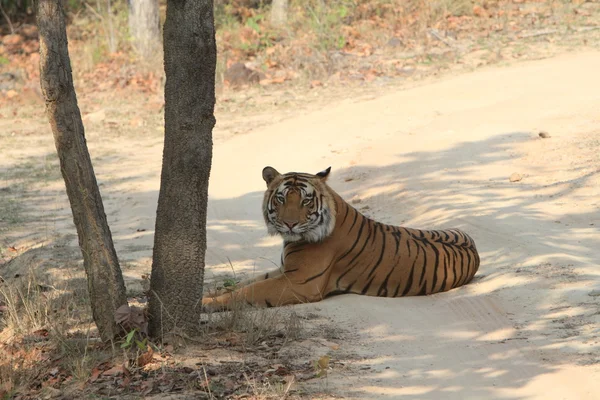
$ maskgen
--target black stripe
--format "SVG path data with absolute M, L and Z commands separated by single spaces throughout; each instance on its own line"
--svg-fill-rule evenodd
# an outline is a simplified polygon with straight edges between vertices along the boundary
M 462 261 L 461 272 L 462 270 L 462 266 L 466 267 L 464 272 L 462 272 L 463 275 L 460 282 L 459 281 L 459 286 L 460 286 L 464 285 L 466 281 L 469 277 L 469 265 L 471 261 L 471 254 L 470 252 L 462 248 L 458 250 L 458 253 L 464 258 L 460 261 Z M 465 261 L 464 256 L 466 256 L 466 260 Z
M 469 279 L 469 278 L 471 274 L 471 260 L 472 262 L 470 251 L 467 249 L 468 250 L 464 250 L 467 256 L 467 267 L 466 276 L 465 280 Z
M 387 283 L 389 278 L 399 263 L 400 259 L 398 259 L 398 260 L 394 266 L 390 269 L 378 291 L 377 295 L 387 297 L 388 293 L 387 287 Z M 395 297 L 399 289 L 399 285 L 398 285 L 395 292 L 393 297 Z
M 399 231 L 391 233 L 395 241 L 396 246 L 395 250 L 395 254 L 398 254 L 399 246 L 400 245 L 401 233 L 401 232 Z
M 413 283 L 413 279 L 414 271 L 417 259 L 418 259 L 420 248 L 421 247 L 417 246 L 417 254 L 414 260 L 412 265 L 411 270 L 408 281 L 407 280 L 407 285 L 404 290 L 401 296 L 405 296 L 409 291 L 410 290 Z
M 336 282 L 336 286 L 338 286 L 341 279 L 352 270 L 355 266 L 359 264 L 360 263 L 354 263 L 356 264 L 352 265 L 356 259 L 360 256 L 366 247 L 372 232 L 369 224 L 369 227 L 368 225 L 369 231 L 367 237 L 364 242 L 363 246 L 361 249 L 348 264 L 349 266 L 344 272 L 344 273 L 339 276 Z M 363 218 L 363 224 L 361 225 L 361 229 L 366 219 L 366 218 Z
M 356 259 L 360 256 L 365 249 L 372 234 L 374 230 L 371 230 L 371 228 L 370 224 L 366 227 L 368 227 L 368 234 L 364 242 L 363 246 L 359 252 L 352 258 L 348 264 L 348 265 L 353 264 Z M 366 218 L 364 219 L 368 221 Z M 349 270 L 345 271 L 348 272 Z M 362 229 L 362 224 L 361 227 Z
M 322 213 L 319 218 L 318 222 L 317 223 L 318 225 L 322 225 L 324 223 L 324 219 L 325 213 Z
M 371 276 L 380 265 L 382 261 L 385 251 L 386 239 L 382 230 L 382 246 L 379 258 L 378 260 L 369 273 L 367 277 L 371 277 Z M 381 229 L 381 225 L 379 225 L 380 230 Z M 374 229 L 377 229 L 377 225 L 376 228 Z
M 430 244 L 432 249 L 435 254 L 434 272 L 432 286 L 431 291 L 434 292 L 437 282 L 437 275 L 439 267 L 439 251 L 436 246 L 436 244 Z
M 444 253 L 444 277 L 440 291 L 446 291 L 447 279 L 449 275 L 449 269 L 448 271 L 449 261 L 449 254 L 445 247 L 445 246 L 442 242 L 441 247 L 441 248 Z
M 300 283 L 301 284 L 305 284 L 323 275 L 333 264 L 334 263 L 330 263 L 323 271 L 311 277 L 306 279 L 305 281 Z
M 354 213 L 354 219 L 352 224 L 348 231 L 348 233 L 351 231 L 355 224 L 358 216 L 359 214 L 357 210 L 353 209 Z M 350 207 L 349 205 L 348 207 Z
M 464 282 L 465 276 L 465 270 L 464 272 L 465 263 L 463 249 L 459 248 L 457 248 L 457 254 L 460 260 L 459 262 L 458 260 L 458 264 L 460 267 L 460 277 L 457 282 L 457 286 L 461 286 Z
M 423 257 L 424 259 L 421 274 L 419 281 L 419 285 L 420 287 L 423 283 L 426 271 L 427 265 L 427 258 L 426 249 L 422 242 L 420 243 L 415 241 L 415 245 L 416 243 L 419 248 L 419 246 L 423 246 Z
M 346 204 L 345 207 L 346 205 L 346 211 L 344 215 L 344 217 L 341 223 L 342 226 L 346 220 L 350 207 Z
M 294 174 L 290 176 L 290 178 L 296 181 L 304 182 L 308 182 L 312 177 L 310 175 L 306 174 L 298 173 L 294 173 Z
M 272 308 L 273 306 L 266 298 L 265 301 L 267 308 Z
M 446 261 L 445 257 L 442 264 L 441 262 L 442 274 L 443 278 L 441 280 L 441 284 L 439 290 L 436 291 L 439 292 L 445 291 L 445 287 L 447 278 L 447 268 Z
M 318 213 L 321 208 L 322 200 L 322 196 L 320 197 L 315 197 L 314 200 L 314 204 L 315 210 L 313 213 L 313 214 Z
M 459 240 L 457 239 L 459 239 L 457 234 L 454 231 L 450 231 L 448 232 L 454 236 L 454 244 L 458 244 Z
M 452 261 L 453 275 L 453 279 L 451 288 L 454 288 L 459 278 L 457 274 L 456 266 L 457 266 L 458 257 L 456 253 L 456 249 L 452 246 L 450 245 L 446 245 L 450 248 L 453 257 L 451 261 Z
M 340 261 L 353 251 L 361 237 L 362 231 L 364 227 L 365 221 L 364 217 L 363 220 L 359 229 L 358 233 L 354 242 L 350 249 L 349 249 L 340 257 L 336 260 L 336 263 L 340 262 Z
M 374 275 L 367 283 L 366 285 L 361 292 L 362 295 L 365 295 L 367 292 L 369 288 L 375 277 Z
M 356 284 L 357 280 L 355 280 L 346 288 L 345 293 L 350 293 L 353 286 Z
M 285 258 L 289 257 L 292 254 L 303 251 L 306 249 L 303 247 L 293 250 L 291 250 L 286 253 L 285 254 Z
M 371 223 L 372 221 L 374 233 L 371 243 L 371 245 L 373 245 L 376 239 L 377 233 L 377 228 L 382 226 L 378 223 L 374 221 L 370 220 Z M 383 237 L 383 233 L 382 231 L 382 235 Z

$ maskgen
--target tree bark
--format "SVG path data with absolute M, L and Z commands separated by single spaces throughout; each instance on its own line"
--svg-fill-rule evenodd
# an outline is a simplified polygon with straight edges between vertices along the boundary
M 200 318 L 206 244 L 206 221 L 208 186 L 212 156 L 212 131 L 214 124 L 216 49 L 213 13 L 213 2 L 209 0 L 196 1 L 168 0 L 166 21 L 164 26 L 165 92 L 165 135 L 162 170 L 156 223 L 149 305 L 150 316 L 149 331 L 152 336 L 161 336 L 175 328 L 190 333 L 197 332 Z
M 77 103 L 68 51 L 64 12 L 61 0 L 38 0 L 37 15 L 40 40 L 40 74 L 41 88 L 46 104 L 46 111 L 53 133 L 61 170 L 70 203 L 82 253 L 87 277 L 93 317 L 103 341 L 110 341 L 119 331 L 114 319 L 115 311 L 127 302 L 125 287 L 97 183 L 86 143 L 83 124 Z
M 129 28 L 133 41 L 133 47 L 142 59 L 147 60 L 157 56 L 157 52 L 160 48 L 160 31 L 159 8 L 158 0 L 128 0 L 129 8 Z

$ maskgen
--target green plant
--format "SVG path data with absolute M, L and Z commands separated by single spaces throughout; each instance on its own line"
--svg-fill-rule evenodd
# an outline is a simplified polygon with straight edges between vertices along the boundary
M 223 283 L 223 287 L 226 288 L 230 288 L 234 289 L 239 282 L 237 281 L 233 278 L 224 278 Z
M 329 364 L 331 357 L 327 355 L 320 357 L 317 361 L 316 359 L 313 365 L 317 376 L 318 377 L 327 377 L 327 373 L 329 366 Z
M 139 335 L 139 330 L 136 328 L 130 331 L 126 336 L 124 340 L 120 347 L 123 349 L 131 349 L 135 345 L 139 350 L 144 351 L 147 349 L 148 342 L 148 338 L 146 336 L 141 340 L 138 339 Z

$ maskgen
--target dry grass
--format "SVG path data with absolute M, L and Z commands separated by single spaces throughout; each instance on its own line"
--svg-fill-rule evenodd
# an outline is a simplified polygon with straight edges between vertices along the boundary
M 22 337 L 30 334 L 34 331 L 46 328 L 51 336 L 65 337 L 71 327 L 89 321 L 90 315 L 86 310 L 87 298 L 77 299 L 75 293 L 82 294 L 86 292 L 76 288 L 68 288 L 68 280 L 59 289 L 39 278 L 32 271 L 25 276 L 16 279 L 9 283 L 5 282 L 0 287 L 1 300 L 5 307 L 2 323 L 4 329 L 8 329 L 16 337 Z
M 234 333 L 238 334 L 240 341 L 240 345 L 244 348 L 248 348 L 256 345 L 267 339 L 274 337 L 279 337 L 284 339 L 284 341 L 295 340 L 301 336 L 303 329 L 301 321 L 296 313 L 286 308 L 258 309 L 242 304 L 236 304 L 231 311 L 207 314 L 205 314 L 201 334 L 207 338 L 221 335 L 225 333 Z
M 118 365 L 125 363 L 133 374 L 144 367 L 136 362 L 146 351 L 142 350 L 132 341 L 131 345 L 120 348 L 125 339 L 110 345 L 101 344 L 97 337 L 97 332 L 92 320 L 86 288 L 82 280 L 64 280 L 59 284 L 53 284 L 30 272 L 25 276 L 0 284 L 0 303 L 2 310 L 0 324 L 0 397 L 9 398 L 16 393 L 41 393 L 38 389 L 51 387 L 80 393 L 82 385 L 93 391 L 93 384 L 88 382 L 93 372 L 103 363 Z M 164 354 L 177 342 L 178 352 L 190 345 L 208 348 L 223 347 L 233 349 L 237 352 L 252 354 L 259 349 L 277 349 L 300 337 L 303 330 L 301 320 L 296 313 L 285 308 L 257 309 L 246 306 L 240 306 L 229 312 L 205 314 L 197 337 L 166 336 L 166 342 L 148 344 L 156 354 Z M 280 398 L 290 390 L 291 385 L 257 378 L 248 372 L 244 377 L 243 386 L 256 398 Z M 154 370 L 177 374 L 177 366 L 164 359 Z M 147 376 L 154 379 L 161 374 L 154 373 Z M 204 391 L 211 386 L 200 385 Z M 209 398 L 216 398 L 211 394 L 207 394 Z
M 21 277 L 0 284 L 0 303 L 2 307 L 0 346 L 3 350 L 0 357 L 0 388 L 6 393 L 28 389 L 38 381 L 44 370 L 52 366 L 74 378 L 77 382 L 83 382 L 88 378 L 92 368 L 97 362 L 100 353 L 94 348 L 98 343 L 91 318 L 86 288 L 69 286 L 71 281 L 65 280 L 56 287 L 31 272 Z

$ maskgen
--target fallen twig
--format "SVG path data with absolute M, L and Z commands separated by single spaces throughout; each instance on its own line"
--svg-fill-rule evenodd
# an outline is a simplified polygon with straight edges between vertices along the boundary
M 0 3 L 0 11 L 8 23 L 11 34 L 14 34 L 14 28 L 9 17 L 3 8 L 1 2 Z
M 518 34 L 518 38 L 522 38 L 520 39 L 535 37 L 549 35 L 553 34 L 558 33 L 558 30 L 554 29 L 546 29 L 548 30 L 544 30 L 532 33 L 519 35 Z
M 580 33 L 581 32 L 585 32 L 589 31 L 596 30 L 600 29 L 600 26 L 591 26 L 589 27 L 583 27 L 576 29 L 576 32 Z
M 427 31 L 431 34 L 431 35 L 445 44 L 449 47 L 453 47 L 452 43 L 448 42 L 445 38 L 441 36 L 439 32 L 435 29 L 432 28 Z

